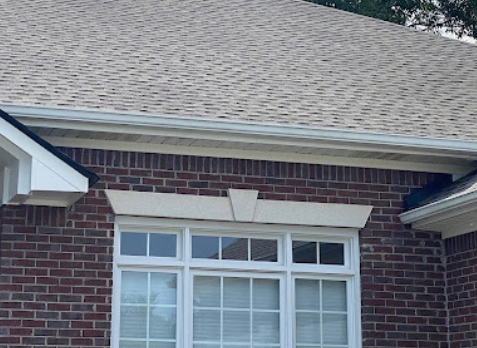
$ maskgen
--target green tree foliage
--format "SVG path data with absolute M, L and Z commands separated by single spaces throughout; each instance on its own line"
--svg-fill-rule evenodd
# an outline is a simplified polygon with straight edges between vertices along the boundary
M 307 1 L 324 5 L 384 20 L 403 25 L 413 26 L 429 30 L 437 30 L 442 29 L 453 32 L 459 37 L 466 35 L 477 39 L 477 0 L 305 0 Z

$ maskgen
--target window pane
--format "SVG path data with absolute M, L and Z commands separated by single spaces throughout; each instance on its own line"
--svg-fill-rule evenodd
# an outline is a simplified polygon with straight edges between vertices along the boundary
M 146 347 L 147 343 L 144 341 L 129 341 L 121 340 L 119 344 L 119 348 L 148 348 Z
M 149 344 L 149 348 L 175 348 L 176 346 L 175 342 L 160 342 L 150 341 Z
M 221 347 L 220 344 L 204 344 L 194 343 L 193 346 L 195 348 L 219 348 Z
M 253 309 L 279 309 L 279 281 L 275 279 L 253 279 Z
M 131 338 L 131 340 L 121 340 L 120 345 L 122 347 L 134 346 L 137 339 L 157 339 L 148 346 L 152 348 L 154 343 L 157 348 L 166 348 L 175 346 L 176 335 L 176 274 L 170 273 L 144 272 L 136 272 L 126 271 L 122 273 L 121 296 L 121 312 L 119 334 L 121 338 Z M 146 342 L 142 341 L 135 346 L 143 347 Z M 169 340 L 169 342 L 158 342 L 159 338 Z M 152 305 L 156 303 L 160 305 Z
M 222 237 L 222 259 L 239 260 L 248 260 L 248 239 L 242 238 Z
M 219 255 L 219 237 L 201 236 L 192 236 L 192 258 L 201 258 L 218 259 Z
M 320 310 L 320 281 L 318 280 L 300 279 L 296 279 L 295 286 L 296 309 L 315 310 Z
M 120 252 L 122 255 L 147 256 L 147 233 L 143 233 L 121 232 L 121 241 Z
M 250 279 L 246 278 L 224 278 L 224 299 L 223 306 L 227 308 L 250 308 Z
M 293 255 L 293 263 L 308 263 L 317 264 L 317 242 L 296 241 L 292 241 Z
M 262 261 L 277 262 L 278 246 L 278 241 L 271 239 L 251 239 L 251 259 L 255 261 Z
M 120 330 L 120 337 L 125 338 L 146 338 L 147 320 L 147 307 L 143 306 L 129 306 L 123 305 L 121 307 Z
M 279 343 L 279 313 L 253 312 L 253 343 Z
M 176 335 L 176 308 L 158 307 L 152 307 L 149 312 L 149 337 L 159 339 L 175 339 Z
M 144 272 L 122 272 L 121 297 L 121 303 L 147 303 L 147 295 L 148 273 Z
M 149 256 L 166 257 L 176 257 L 176 253 L 177 247 L 176 242 L 177 236 L 174 234 L 165 234 L 151 233 L 150 236 Z
M 298 312 L 296 315 L 296 340 L 297 344 L 319 344 L 321 338 L 320 317 L 320 313 L 302 313 Z
M 220 322 L 220 310 L 201 310 L 195 309 L 193 316 L 193 340 L 198 341 L 219 342 L 220 340 L 221 327 Z
M 320 243 L 320 264 L 340 265 L 344 265 L 344 244 L 340 243 Z
M 223 338 L 224 342 L 235 343 L 250 342 L 250 311 L 224 311 L 223 318 L 223 323 L 224 327 L 223 332 Z
M 328 311 L 346 311 L 347 307 L 346 294 L 346 281 L 323 281 L 323 310 Z
M 176 304 L 177 280 L 177 275 L 172 273 L 151 273 L 150 303 L 153 304 L 165 304 L 174 305 Z
M 220 299 L 221 295 L 220 282 L 220 278 L 216 277 L 203 277 L 196 276 L 194 279 L 194 289 L 193 300 L 194 306 L 201 307 L 220 307 Z
M 325 344 L 347 344 L 348 341 L 347 336 L 347 314 L 323 314 L 323 340 Z

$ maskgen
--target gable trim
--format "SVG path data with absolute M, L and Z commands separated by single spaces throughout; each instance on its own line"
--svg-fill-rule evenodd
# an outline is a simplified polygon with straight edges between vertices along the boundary
M 94 184 L 99 178 L 78 164 L 74 162 L 51 145 L 30 131 L 23 125 L 6 113 L 0 110 L 0 194 L 1 204 L 27 204 L 57 206 L 68 206 L 88 191 L 89 185 Z

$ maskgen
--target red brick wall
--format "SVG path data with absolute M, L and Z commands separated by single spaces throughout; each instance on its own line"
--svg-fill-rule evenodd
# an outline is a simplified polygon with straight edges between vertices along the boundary
M 402 210 L 403 197 L 412 190 L 440 177 L 440 175 L 399 171 L 245 160 L 74 149 L 63 150 L 74 159 L 99 174 L 101 181 L 83 198 L 68 209 L 33 207 L 4 207 L 2 213 L 2 265 L 0 321 L 0 344 L 7 348 L 22 347 L 104 347 L 109 345 L 113 216 L 102 191 L 106 188 L 113 189 L 222 196 L 228 188 L 259 189 L 261 199 L 360 204 L 370 204 L 374 206 L 370 220 L 361 233 L 363 347 L 447 347 L 444 268 L 442 262 L 443 246 L 438 234 L 413 231 L 401 225 L 397 216 Z
M 468 234 L 452 238 L 446 240 L 447 268 L 447 285 L 449 316 L 449 325 L 451 348 L 477 347 L 477 232 L 473 232 Z

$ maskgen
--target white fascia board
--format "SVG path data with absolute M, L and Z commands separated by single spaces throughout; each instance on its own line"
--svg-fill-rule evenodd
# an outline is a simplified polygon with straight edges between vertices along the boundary
M 55 156 L 29 137 L 1 118 L 0 123 L 1 135 L 24 152 L 44 165 L 50 168 L 59 176 L 71 185 L 72 189 L 83 192 L 88 189 L 88 182 L 87 178 L 60 159 Z
M 404 213 L 399 216 L 401 220 L 404 224 L 410 224 L 414 229 L 441 232 L 444 239 L 475 231 L 477 230 L 477 193 L 476 191 L 456 197 L 436 202 L 420 207 Z
M 399 215 L 401 222 L 405 224 L 414 223 L 436 216 L 443 216 L 441 215 L 450 211 L 456 211 L 456 213 L 460 210 L 469 205 L 477 205 L 477 191 L 475 191 L 470 193 L 455 197 L 455 198 L 446 199 L 428 204 L 421 207 L 416 208 L 406 212 Z
M 66 206 L 72 203 L 72 197 L 76 197 L 78 193 L 83 194 L 89 190 L 89 183 L 87 178 L 51 153 L 22 132 L 0 117 L 0 146 L 3 156 L 0 166 L 3 170 L 2 181 L 2 204 L 28 204 L 45 205 Z
M 113 111 L 101 111 L 95 110 L 9 104 L 0 104 L 1 108 L 13 116 L 21 118 L 25 124 L 33 126 L 43 126 L 103 132 L 118 132 L 123 133 L 164 135 L 198 139 L 198 134 L 205 139 L 229 141 L 246 141 L 254 143 L 288 144 L 292 145 L 323 147 L 346 149 L 364 149 L 383 152 L 394 152 L 414 154 L 435 155 L 445 153 L 452 157 L 459 158 L 474 158 L 477 153 L 477 141 L 428 138 L 413 136 L 324 128 L 316 128 L 296 126 L 209 119 L 202 118 Z

